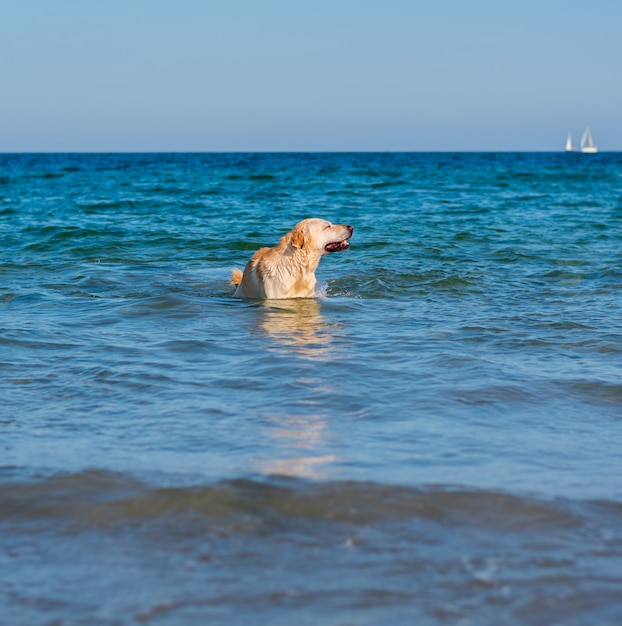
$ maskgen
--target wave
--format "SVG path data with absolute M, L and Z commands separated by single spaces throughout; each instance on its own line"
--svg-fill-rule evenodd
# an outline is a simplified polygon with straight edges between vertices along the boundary
M 326 623 L 522 624 L 620 624 L 621 611 L 622 509 L 621 503 L 538 499 L 527 496 L 446 486 L 404 487 L 353 481 L 312 483 L 275 477 L 263 480 L 235 479 L 194 486 L 152 486 L 127 475 L 101 471 L 88 471 L 23 482 L 4 483 L 0 488 L 0 564 L 12 577 L 0 592 L 5 623 L 168 623 L 173 624 Z M 3 468 L 4 475 L 20 473 L 18 469 Z
M 442 526 L 514 531 L 577 529 L 590 527 L 599 521 L 622 529 L 622 503 L 615 501 L 575 501 L 566 499 L 550 500 L 496 491 L 446 486 L 412 487 L 353 481 L 315 482 L 277 477 L 262 479 L 229 479 L 206 485 L 160 487 L 150 485 L 126 474 L 93 470 L 76 473 L 55 475 L 38 481 L 5 483 L 0 487 L 0 524 L 20 524 L 30 522 L 63 522 L 86 529 L 96 527 L 114 527 L 157 519 L 193 517 L 215 522 L 224 519 L 246 521 L 252 516 L 313 523 L 334 523 L 361 526 L 409 521 L 430 521 Z

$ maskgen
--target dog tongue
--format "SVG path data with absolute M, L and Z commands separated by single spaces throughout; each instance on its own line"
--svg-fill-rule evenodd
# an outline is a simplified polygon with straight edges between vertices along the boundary
M 348 248 L 349 246 L 348 241 L 344 240 L 340 242 L 333 242 L 326 245 L 325 248 L 328 252 L 335 252 L 344 250 Z

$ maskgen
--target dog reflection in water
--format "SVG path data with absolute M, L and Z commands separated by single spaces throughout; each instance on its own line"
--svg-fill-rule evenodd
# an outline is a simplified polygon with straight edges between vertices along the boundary
M 257 317 L 255 321 L 255 330 L 268 336 L 275 341 L 274 350 L 293 350 L 297 355 L 310 359 L 326 359 L 332 351 L 335 338 L 335 328 L 339 325 L 329 323 L 326 317 L 321 314 L 321 305 L 318 301 L 310 299 L 294 299 L 290 300 L 270 301 L 263 302 L 257 306 Z
M 324 456 L 308 456 L 268 460 L 262 463 L 261 470 L 264 474 L 275 476 L 284 476 L 294 478 L 314 479 L 316 480 L 329 478 L 331 474 L 330 469 L 330 465 L 339 459 L 333 455 L 326 455 Z
M 335 464 L 339 459 L 327 449 L 330 438 L 330 427 L 325 412 L 319 409 L 327 393 L 332 395 L 332 381 L 313 378 L 295 379 L 295 384 L 301 386 L 301 400 L 307 397 L 306 406 L 312 410 L 308 413 L 287 412 L 275 407 L 266 432 L 276 451 L 268 456 L 263 455 L 259 461 L 259 470 L 265 474 L 312 479 L 325 479 L 331 476 Z M 275 359 L 297 359 L 300 361 L 327 361 L 335 350 L 336 324 L 331 324 L 321 313 L 321 302 L 310 299 L 294 299 L 275 301 L 266 301 L 254 306 L 255 324 L 253 331 L 266 335 L 272 351 L 276 352 Z M 317 368 L 324 367 L 318 362 Z M 311 405 L 318 405 L 314 410 Z
M 274 447 L 279 451 L 270 458 L 265 456 L 260 459 L 260 471 L 265 474 L 301 478 L 324 479 L 329 478 L 333 469 L 333 464 L 339 460 L 337 456 L 327 453 L 326 447 L 330 438 L 327 428 L 326 418 L 320 414 L 291 415 L 285 414 L 277 414 L 271 418 L 268 433 Z

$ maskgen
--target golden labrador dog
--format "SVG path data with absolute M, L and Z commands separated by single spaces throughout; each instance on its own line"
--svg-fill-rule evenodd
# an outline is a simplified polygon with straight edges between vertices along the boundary
M 247 264 L 243 272 L 234 268 L 231 283 L 237 286 L 234 296 L 239 298 L 258 299 L 310 298 L 315 296 L 316 279 L 315 272 L 321 259 L 325 254 L 344 250 L 349 247 L 348 240 L 352 235 L 354 227 L 349 225 L 335 225 L 322 219 L 312 218 L 301 221 L 272 248 L 262 248 L 255 253 Z

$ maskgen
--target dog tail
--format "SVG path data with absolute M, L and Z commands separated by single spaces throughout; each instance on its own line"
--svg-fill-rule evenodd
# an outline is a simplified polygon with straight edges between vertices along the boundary
M 243 272 L 237 268 L 233 268 L 232 275 L 231 279 L 230 284 L 234 285 L 238 285 L 240 284 L 242 280 Z

